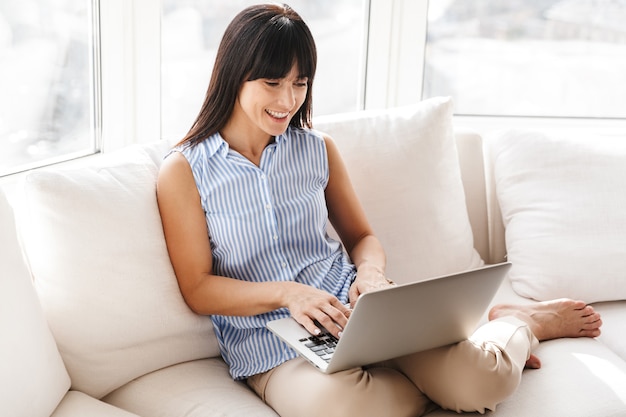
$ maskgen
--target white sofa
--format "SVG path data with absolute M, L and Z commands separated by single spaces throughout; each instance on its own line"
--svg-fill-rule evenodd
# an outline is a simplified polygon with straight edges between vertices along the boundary
M 373 225 L 389 254 L 388 275 L 401 283 L 502 261 L 507 255 L 514 267 L 493 302 L 532 303 L 555 295 L 587 299 L 604 317 L 603 335 L 596 339 L 562 339 L 542 343 L 536 352 L 544 364 L 540 370 L 526 370 L 518 391 L 491 414 L 500 417 L 538 416 L 597 417 L 626 416 L 626 300 L 626 187 L 626 146 L 610 139 L 558 137 L 527 131 L 500 133 L 484 140 L 475 133 L 452 127 L 452 101 L 441 97 L 398 109 L 355 113 L 318 118 L 315 127 L 331 134 L 339 145 L 355 185 Z M 13 417 L 130 416 L 156 417 L 277 416 L 242 383 L 232 381 L 220 356 L 209 318 L 193 315 L 181 298 L 165 248 L 155 196 L 155 180 L 160 160 L 171 144 L 161 141 L 92 158 L 72 168 L 53 168 L 30 173 L 8 197 L 0 192 L 0 330 L 0 415 Z M 431 416 L 453 415 L 450 411 L 436 410 Z

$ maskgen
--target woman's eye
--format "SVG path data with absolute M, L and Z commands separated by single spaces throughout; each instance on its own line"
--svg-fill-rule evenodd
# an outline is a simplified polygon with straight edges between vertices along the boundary
M 279 85 L 279 82 L 277 81 L 276 81 L 269 80 L 265 81 L 265 84 L 271 87 L 275 87 Z

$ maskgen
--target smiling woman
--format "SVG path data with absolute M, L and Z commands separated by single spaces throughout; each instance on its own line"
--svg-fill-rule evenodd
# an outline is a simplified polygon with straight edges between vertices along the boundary
M 300 121 L 296 119 L 296 126 L 301 127 L 310 125 L 310 121 L 305 120 L 308 114 L 298 112 L 309 97 L 308 76 L 300 76 L 297 60 L 288 74 L 280 78 L 261 78 L 245 82 L 240 91 L 231 116 L 227 124 L 221 131 L 222 136 L 228 139 L 232 148 L 247 156 L 251 152 L 247 149 L 239 149 L 236 143 L 240 141 L 247 142 L 246 138 L 257 137 L 256 143 L 263 144 L 260 151 L 264 148 L 268 136 L 277 136 L 283 133 L 298 113 Z M 245 126 L 246 137 L 238 137 L 238 130 Z M 253 153 L 253 161 L 258 165 L 257 157 L 261 155 Z
M 181 142 L 195 145 L 220 131 L 227 141 L 234 141 L 235 149 L 240 141 L 249 142 L 249 138 L 239 137 L 249 127 L 254 138 L 259 138 L 258 142 L 262 151 L 270 137 L 282 133 L 288 124 L 298 128 L 311 127 L 312 107 L 311 88 L 316 71 L 317 59 L 316 45 L 308 28 L 297 14 L 293 13 L 297 18 L 288 17 L 288 13 L 274 17 L 268 23 L 264 22 L 276 13 L 276 9 L 268 6 L 257 11 L 241 14 L 229 24 L 219 46 L 206 96 L 197 119 Z M 269 127 L 270 132 L 263 132 L 260 139 L 258 129 L 266 128 L 267 109 L 278 113 L 285 112 L 292 116 L 278 129 L 274 126 Z M 237 126 L 238 134 L 231 138 L 233 126 Z M 284 5 L 286 11 L 293 10 Z
M 239 13 L 227 27 L 219 47 L 205 101 L 195 122 L 187 135 L 163 161 L 157 183 L 157 196 L 168 249 L 182 295 L 194 312 L 211 315 L 233 377 L 239 379 L 268 370 L 294 357 L 294 352 L 287 350 L 264 328 L 267 320 L 292 315 L 313 332 L 316 319 L 328 328 L 345 326 L 349 309 L 345 306 L 356 269 L 347 258 L 350 252 L 358 266 L 367 258 L 372 270 L 383 270 L 384 258 L 377 240 L 373 235 L 330 138 L 310 129 L 312 95 L 311 91 L 316 69 L 316 46 L 308 26 L 296 12 L 287 5 L 263 4 L 248 7 Z M 326 236 L 329 217 L 345 243 L 347 253 L 338 242 Z M 359 276 L 368 278 L 366 265 Z
M 269 139 L 283 133 L 294 119 L 308 97 L 308 77 L 300 76 L 298 67 L 295 63 L 291 70 L 284 78 L 274 79 L 261 78 L 245 82 L 241 88 L 229 119 L 225 126 L 220 130 L 221 136 L 227 140 L 230 148 L 240 153 L 259 167 L 262 154 Z M 300 114 L 300 120 L 308 116 Z
M 168 252 L 183 299 L 196 314 L 210 315 L 224 360 L 233 379 L 245 381 L 280 416 L 421 415 L 436 403 L 443 408 L 484 413 L 512 394 L 520 383 L 523 366 L 539 367 L 540 361 L 530 353 L 540 340 L 573 336 L 598 337 L 601 319 L 584 301 L 560 300 L 529 307 L 505 305 L 492 308 L 488 321 L 467 340 L 387 361 L 330 374 L 321 374 L 266 327 L 273 320 L 290 317 L 313 335 L 320 335 L 320 326 L 339 339 L 360 296 L 393 285 L 385 276 L 387 258 L 379 238 L 375 235 L 333 138 L 310 127 L 312 94 L 309 86 L 314 85 L 316 48 L 306 22 L 291 7 L 272 3 L 250 6 L 239 12 L 228 26 L 220 44 L 204 104 L 188 135 L 162 160 L 157 181 L 157 200 Z M 451 101 L 446 101 L 446 116 L 451 116 Z M 326 233 L 331 224 L 339 239 Z M 419 158 L 408 158 L 409 165 L 419 164 Z M 469 389 L 465 381 L 481 381 Z M 357 154 L 369 148 L 361 144 Z

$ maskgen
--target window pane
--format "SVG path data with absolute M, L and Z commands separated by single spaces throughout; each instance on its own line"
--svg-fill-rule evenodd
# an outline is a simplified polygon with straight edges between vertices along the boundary
M 425 68 L 424 97 L 449 95 L 455 98 L 457 114 L 621 118 L 626 117 L 626 24 L 626 2 L 607 0 L 544 0 L 530 1 L 508 0 L 429 0 L 429 22 Z
M 0 175 L 26 168 L 93 151 L 95 147 L 93 118 L 94 98 L 92 53 L 93 35 L 91 0 L 1 0 L 0 6 L 0 111 Z
M 165 138 L 180 138 L 187 132 L 200 109 L 208 85 L 217 48 L 226 27 L 235 15 L 245 7 L 260 2 L 253 0 L 224 1 L 218 0 L 163 0 L 162 39 L 162 133 Z M 361 109 L 364 67 L 365 33 L 368 0 L 292 0 L 288 4 L 301 15 L 308 25 L 315 39 L 318 51 L 318 65 L 314 88 L 314 115 Z

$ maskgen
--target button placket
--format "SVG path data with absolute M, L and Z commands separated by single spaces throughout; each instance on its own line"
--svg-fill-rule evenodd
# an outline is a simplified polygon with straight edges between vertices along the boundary
M 268 181 L 267 175 L 259 168 L 260 171 L 259 176 L 265 202 L 265 211 L 268 228 L 268 232 L 271 237 L 271 239 L 274 243 L 274 246 L 277 250 L 273 252 L 277 263 L 284 272 L 290 266 L 280 249 L 278 226 L 271 195 L 270 187 Z

